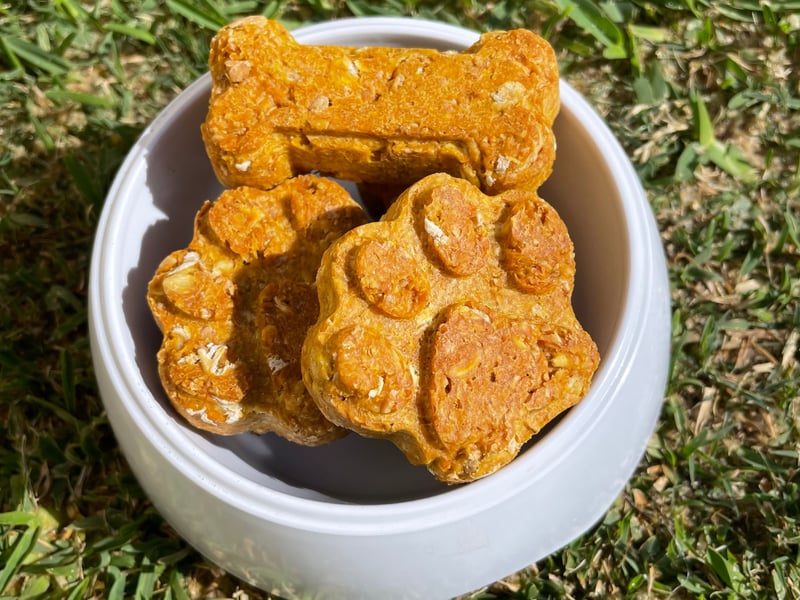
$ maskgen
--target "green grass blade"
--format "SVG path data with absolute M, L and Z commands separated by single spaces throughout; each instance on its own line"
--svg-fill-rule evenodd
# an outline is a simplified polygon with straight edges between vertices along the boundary
M 28 526 L 38 522 L 37 516 L 24 511 L 10 511 L 12 512 L 0 513 L 0 526 L 7 526 L 11 527 L 22 526 Z
M 73 0 L 55 0 L 54 5 L 56 9 L 61 11 L 68 16 L 75 23 L 79 23 L 88 19 L 89 15 L 85 9 L 78 3 Z
M 103 30 L 114 33 L 118 33 L 124 36 L 138 40 L 150 45 L 156 44 L 157 40 L 155 36 L 147 30 L 134 26 L 117 23 L 108 23 L 103 25 Z
M 61 392 L 64 402 L 65 408 L 69 413 L 74 413 L 76 409 L 76 402 L 75 379 L 74 365 L 71 352 L 66 349 L 62 349 L 60 356 L 61 384 L 62 387 Z
M 24 63 L 33 69 L 51 75 L 62 75 L 68 72 L 70 68 L 71 64 L 60 56 L 55 55 L 28 41 L 10 34 L 3 35 L 3 47 L 12 64 L 19 64 Z
M 189 597 L 184 588 L 184 583 L 178 570 L 174 569 L 170 572 L 169 581 L 169 589 L 174 599 L 175 600 L 189 600 Z
M 200 26 L 210 30 L 215 31 L 227 23 L 227 18 L 217 10 L 213 10 L 206 5 L 206 9 L 199 7 L 196 3 L 183 0 L 167 0 L 167 6 L 174 12 L 182 16 Z
M 714 136 L 713 127 L 709 113 L 705 103 L 700 95 L 696 90 L 690 90 L 690 99 L 693 112 L 695 129 L 698 142 L 702 147 L 707 148 L 711 146 L 715 140 Z
M 0 590 L 4 590 L 17 571 L 24 558 L 31 552 L 36 543 L 38 532 L 38 527 L 28 527 L 13 543 L 12 550 L 9 555 L 5 560 L 5 566 L 0 571 Z
M 736 148 L 730 144 L 726 144 L 717 139 L 709 112 L 705 103 L 700 95 L 694 90 L 690 90 L 690 99 L 694 120 L 694 125 L 697 139 L 703 158 L 712 162 L 732 176 L 746 183 L 753 183 L 757 180 L 757 176 L 752 166 L 744 155 Z
M 662 27 L 646 26 L 633 24 L 629 24 L 628 28 L 632 35 L 638 38 L 646 40 L 653 43 L 666 43 L 670 38 L 670 32 L 666 29 Z
M 705 153 L 708 159 L 732 176 L 746 183 L 754 183 L 758 178 L 756 173 L 746 157 L 735 147 L 729 144 L 724 144 L 714 139 L 714 143 L 707 147 Z
M 84 577 L 72 588 L 69 594 L 66 598 L 66 600 L 80 600 L 84 597 L 85 593 L 92 581 L 90 577 Z
M 113 565 L 109 565 L 107 568 L 108 575 L 112 580 L 112 584 L 108 592 L 108 600 L 124 600 L 125 596 L 125 590 L 127 578 L 126 572 L 121 571 L 119 568 Z
M 32 101 L 28 100 L 25 104 L 30 122 L 34 129 L 34 130 L 45 149 L 49 153 L 55 151 L 55 142 L 52 137 L 47 128 L 36 113 L 37 112 Z
M 613 20 L 608 17 L 596 3 L 591 0 L 555 0 L 556 4 L 563 13 L 596 39 L 605 47 L 604 55 L 608 58 L 625 58 L 628 54 L 626 49 L 624 32 Z
M 76 92 L 60 88 L 46 91 L 46 96 L 57 103 L 74 102 L 88 107 L 109 109 L 115 105 L 115 101 L 110 98 L 82 92 Z

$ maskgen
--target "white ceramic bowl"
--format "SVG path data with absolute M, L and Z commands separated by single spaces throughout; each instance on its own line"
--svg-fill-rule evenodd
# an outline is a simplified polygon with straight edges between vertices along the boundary
M 630 162 L 604 123 L 570 86 L 562 82 L 562 110 L 555 125 L 559 149 L 553 175 L 541 192 L 564 217 L 575 243 L 577 263 L 575 311 L 598 345 L 603 359 L 587 397 L 539 436 L 509 465 L 485 479 L 456 488 L 440 485 L 422 468 L 410 466 L 390 443 L 352 436 L 318 449 L 299 447 L 272 436 L 215 437 L 190 429 L 172 411 L 161 389 L 154 360 L 161 337 L 145 303 L 146 285 L 163 256 L 190 241 L 193 216 L 202 201 L 220 192 L 198 132 L 207 107 L 211 79 L 206 75 L 184 91 L 158 116 L 133 147 L 108 194 L 96 235 L 90 285 L 90 335 L 98 384 L 112 427 L 135 475 L 162 515 L 185 539 L 215 563 L 252 584 L 293 597 L 304 592 L 327 598 L 446 598 L 476 589 L 514 572 L 562 547 L 596 523 L 615 499 L 639 462 L 660 411 L 668 366 L 670 319 L 665 261 L 653 215 Z M 478 37 L 476 33 L 448 25 L 401 18 L 359 18 L 299 28 L 294 34 L 303 43 L 350 45 L 388 45 L 464 49 Z

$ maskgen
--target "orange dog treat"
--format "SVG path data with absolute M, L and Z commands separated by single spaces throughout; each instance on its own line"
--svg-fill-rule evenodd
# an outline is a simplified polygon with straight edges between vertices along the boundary
M 559 78 L 554 51 L 544 39 L 527 30 L 486 33 L 469 49 L 460 53 L 421 49 L 375 47 L 357 48 L 299 45 L 280 24 L 262 17 L 249 17 L 221 29 L 212 42 L 209 61 L 213 85 L 208 115 L 202 129 L 207 150 L 219 180 L 227 186 L 248 185 L 267 189 L 296 174 L 315 171 L 356 182 L 405 187 L 432 172 L 446 172 L 466 179 L 492 195 L 511 188 L 536 189 L 551 173 L 555 149 L 552 125 L 559 108 Z
M 597 348 L 575 317 L 571 304 L 575 268 L 572 243 L 558 213 L 534 192 L 514 190 L 489 198 L 465 180 L 438 173 L 423 179 L 403 193 L 379 222 L 368 223 L 343 235 L 324 253 L 317 279 L 321 318 L 309 329 L 302 353 L 302 371 L 307 388 L 328 420 L 365 436 L 391 439 L 415 464 L 425 465 L 437 478 L 450 483 L 466 482 L 485 476 L 511 461 L 525 443 L 546 424 L 585 395 L 599 360 Z
M 164 337 L 157 359 L 162 384 L 175 409 L 195 427 L 218 434 L 272 431 L 292 441 L 308 445 L 325 443 L 346 433 L 326 420 L 305 391 L 300 372 L 300 351 L 307 329 L 317 319 L 319 308 L 314 281 L 321 255 L 336 237 L 366 220 L 362 210 L 338 183 L 312 176 L 302 176 L 285 182 L 268 192 L 244 187 L 226 191 L 213 203 L 206 202 L 196 216 L 193 239 L 185 249 L 173 252 L 162 261 L 149 285 L 147 301 Z

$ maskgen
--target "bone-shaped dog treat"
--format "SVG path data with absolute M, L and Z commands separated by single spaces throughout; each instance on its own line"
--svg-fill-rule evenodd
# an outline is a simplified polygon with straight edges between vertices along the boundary
M 433 172 L 444 172 L 466 179 L 490 195 L 512 188 L 536 189 L 551 173 L 555 150 L 552 125 L 559 108 L 559 76 L 553 49 L 544 39 L 525 29 L 487 33 L 465 52 L 440 52 L 435 50 L 382 47 L 357 48 L 301 45 L 277 22 L 261 17 L 249 17 L 221 29 L 212 41 L 209 62 L 213 84 L 209 110 L 202 131 L 208 154 L 219 180 L 228 187 L 246 185 L 267 189 L 296 174 L 314 171 L 357 182 L 404 187 Z

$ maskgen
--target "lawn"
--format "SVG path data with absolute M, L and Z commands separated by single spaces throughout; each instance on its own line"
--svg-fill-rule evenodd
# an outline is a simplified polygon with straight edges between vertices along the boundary
M 593 2 L 589 0 L 386 0 L 156 1 L 18 0 L 0 3 L 0 442 L 0 598 L 278 598 L 245 585 L 204 560 L 165 523 L 141 491 L 118 448 L 97 392 L 87 338 L 87 279 L 94 229 L 114 173 L 139 133 L 172 98 L 205 71 L 209 40 L 219 26 L 241 15 L 259 13 L 281 20 L 289 26 L 354 15 L 407 15 L 455 23 L 479 30 L 527 27 L 545 36 L 556 49 L 563 77 L 578 89 L 607 121 L 639 172 L 662 234 L 672 288 L 672 362 L 662 413 L 637 471 L 599 524 L 561 550 L 465 599 L 649 597 L 800 598 L 800 164 L 800 3 L 796 0 L 669 0 Z

